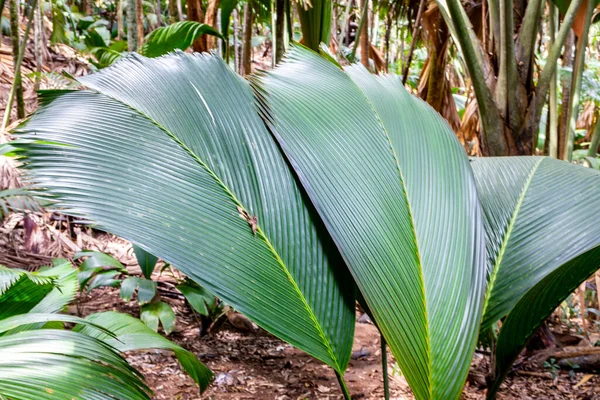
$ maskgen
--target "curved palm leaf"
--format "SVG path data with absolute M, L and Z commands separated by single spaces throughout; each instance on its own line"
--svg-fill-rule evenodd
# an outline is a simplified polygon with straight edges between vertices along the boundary
M 471 163 L 474 172 L 485 217 L 485 225 L 487 240 L 488 274 L 489 278 L 482 329 L 487 329 L 510 312 L 524 295 L 543 279 L 563 265 L 576 257 L 594 249 L 600 242 L 600 214 L 590 205 L 600 197 L 600 172 L 561 161 L 543 157 L 474 158 Z M 561 294 L 557 292 L 557 301 Z
M 212 372 L 190 352 L 158 334 L 151 329 L 138 319 L 125 314 L 111 311 L 98 313 L 87 316 L 85 320 L 93 324 L 78 326 L 78 331 L 107 343 L 121 352 L 152 349 L 163 349 L 173 351 L 185 371 L 190 375 L 203 391 L 207 388 L 213 377 Z M 104 328 L 114 336 L 93 328 L 100 326 Z
M 39 110 L 21 131 L 23 136 L 67 144 L 62 146 L 31 144 L 25 146 L 25 165 L 35 183 L 55 195 L 57 204 L 72 214 L 83 216 L 97 223 L 98 227 L 137 243 L 147 251 L 174 265 L 267 330 L 342 372 L 350 357 L 354 325 L 353 285 L 345 273 L 343 261 L 288 168 L 278 148 L 255 111 L 251 89 L 243 79 L 233 74 L 219 58 L 206 55 L 181 54 L 152 60 L 134 56 L 81 81 L 93 91 L 48 93 Z
M 148 57 L 157 57 L 172 52 L 177 49 L 184 50 L 191 46 L 196 39 L 204 34 L 212 35 L 221 38 L 223 36 L 215 29 L 209 25 L 193 21 L 181 21 L 170 25 L 156 29 L 148 35 L 140 52 Z
M 572 259 L 550 273 L 525 294 L 508 315 L 502 326 L 496 347 L 496 380 L 488 392 L 488 398 L 493 399 L 503 380 L 510 370 L 513 363 L 542 322 L 585 280 L 595 272 L 600 266 L 600 245 Z
M 144 384 L 141 375 L 134 369 L 111 347 L 100 340 L 75 332 L 49 329 L 19 332 L 0 337 L 0 396 L 15 400 L 74 399 L 97 399 L 106 398 L 127 400 L 148 399 L 150 390 Z
M 35 201 L 33 197 L 35 194 L 28 190 L 23 188 L 14 188 L 0 191 L 0 221 L 12 211 L 27 211 L 38 212 L 42 211 L 42 207 Z
M 465 154 L 450 128 L 432 109 L 406 92 L 397 77 L 380 78 L 370 75 L 363 69 L 351 68 L 348 76 L 333 64 L 306 49 L 295 47 L 283 65 L 255 80 L 256 93 L 262 98 L 265 117 L 333 237 L 412 389 L 418 399 L 444 399 L 459 398 L 475 345 L 485 281 L 485 262 L 483 252 L 483 230 L 473 177 Z

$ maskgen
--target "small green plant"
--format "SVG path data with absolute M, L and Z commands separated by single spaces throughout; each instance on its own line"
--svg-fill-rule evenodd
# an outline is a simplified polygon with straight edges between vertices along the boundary
M 158 331 L 160 324 L 167 335 L 171 333 L 175 327 L 176 317 L 172 308 L 168 303 L 164 302 L 158 288 L 157 281 L 151 278 L 158 264 L 158 258 L 147 252 L 137 245 L 132 246 L 143 276 L 131 276 L 127 270 L 120 262 L 110 255 L 96 251 L 83 251 L 76 254 L 75 259 L 85 259 L 79 266 L 78 280 L 81 290 L 89 292 L 94 289 L 102 287 L 120 287 L 120 297 L 126 301 L 130 301 L 137 293 L 137 301 L 140 308 L 140 319 L 154 331 Z M 199 322 L 201 326 L 201 331 L 205 331 L 205 325 L 220 317 L 225 307 L 214 295 L 196 283 L 186 278 L 179 279 L 173 275 L 178 281 L 175 287 L 184 298 L 193 311 L 205 318 Z M 161 269 L 160 273 L 170 268 L 170 264 L 166 263 Z
M 549 371 L 553 379 L 556 379 L 558 371 L 560 370 L 560 366 L 556 363 L 556 359 L 554 358 L 550 358 L 550 359 L 544 362 L 544 368 Z

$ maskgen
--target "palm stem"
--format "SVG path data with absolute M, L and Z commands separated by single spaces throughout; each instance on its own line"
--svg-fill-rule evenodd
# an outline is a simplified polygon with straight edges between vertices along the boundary
M 360 40 L 359 39 L 362 33 L 362 28 L 363 30 L 364 23 L 368 16 L 368 4 L 366 0 L 365 0 L 365 4 L 363 7 L 362 13 L 357 32 L 352 51 L 349 57 L 349 60 L 352 64 L 355 60 L 355 57 L 358 46 Z
M 385 400 L 390 400 L 389 379 L 388 373 L 387 356 L 387 348 L 385 339 L 382 333 L 380 336 L 381 349 L 382 359 L 382 370 L 384 389 L 384 396 Z
M 548 55 L 545 66 L 541 73 L 535 93 L 535 105 L 534 103 L 527 113 L 534 112 L 533 121 L 539 121 L 540 119 L 543 107 L 546 101 L 546 95 L 548 91 L 552 77 L 556 71 L 557 61 L 568 34 L 582 0 L 573 0 L 570 4 L 557 35 Z M 530 120 L 526 116 L 525 121 Z
M 550 83 L 549 102 L 549 122 L 548 155 L 554 158 L 558 158 L 558 98 L 556 72 L 555 72 Z M 549 12 L 549 26 L 551 45 L 553 43 L 556 31 L 556 26 L 557 22 L 555 5 L 550 1 L 548 2 Z
M 410 47 L 406 64 L 404 65 L 404 69 L 402 79 L 402 83 L 406 84 L 415 47 L 416 43 L 416 37 L 418 33 L 421 26 L 420 22 L 424 11 L 426 0 L 420 0 L 420 3 L 412 33 L 412 39 Z
M 15 65 L 13 83 L 10 90 L 3 119 L 2 126 L 0 131 L 4 131 L 10 119 L 10 115 L 13 101 L 18 84 L 18 83 L 21 78 L 20 72 L 28 37 L 30 32 L 33 20 L 33 14 L 37 4 L 37 0 L 33 0 L 28 15 L 28 20 L 24 34 Z
M 591 157 L 596 157 L 599 145 L 600 145 L 600 108 L 596 114 L 596 119 L 593 136 L 592 135 L 592 140 L 587 155 Z M 598 291 L 599 295 L 600 297 L 600 291 Z
M 567 134 L 565 137 L 566 142 L 564 148 L 565 152 L 564 157 L 565 160 L 571 160 L 573 147 L 573 140 L 578 114 L 582 79 L 585 62 L 586 49 L 588 40 L 589 29 L 594 8 L 593 1 L 588 1 L 584 25 L 582 33 L 577 40 L 575 64 L 573 71 L 573 78 L 571 90 L 571 94 L 569 108 L 569 122 Z
M 344 400 L 351 400 L 351 397 L 349 389 L 344 379 L 343 374 L 337 371 L 335 371 L 338 382 L 344 398 Z
M 500 116 L 499 111 L 484 77 L 484 61 L 480 49 L 476 49 L 475 44 L 479 43 L 470 21 L 462 5 L 459 0 L 447 0 L 449 17 L 443 12 L 444 19 L 445 17 L 449 27 L 454 27 L 454 32 L 463 54 L 463 58 L 465 61 L 477 100 L 481 118 L 481 124 L 485 143 L 492 155 L 503 155 L 508 154 L 508 146 L 504 134 L 504 124 Z

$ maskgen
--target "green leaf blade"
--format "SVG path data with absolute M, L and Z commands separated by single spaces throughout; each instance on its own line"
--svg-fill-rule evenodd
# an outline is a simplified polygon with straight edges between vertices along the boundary
M 508 314 L 521 298 L 540 281 L 569 260 L 597 246 L 600 241 L 600 215 L 588 204 L 600 195 L 600 175 L 598 171 L 545 157 L 505 157 L 474 159 L 471 163 L 475 174 L 485 216 L 488 256 L 488 270 L 491 280 L 486 298 L 486 307 L 482 325 L 483 329 L 489 328 L 495 322 Z
M 101 228 L 140 244 L 148 251 L 172 264 L 269 331 L 343 372 L 350 357 L 354 324 L 353 287 L 336 278 L 343 273 L 343 262 L 300 190 L 278 149 L 255 111 L 250 87 L 215 57 L 179 54 L 171 57 L 151 60 L 136 56 L 117 64 L 84 81 L 87 87 L 103 93 L 81 92 L 59 95 L 42 107 L 26 128 L 30 136 L 53 138 L 70 146 L 54 147 L 31 145 L 27 147 L 28 165 L 36 181 L 56 195 L 58 205 L 98 223 Z M 239 207 L 258 218 L 257 235 L 253 234 L 250 222 L 240 215 Z M 80 104 L 76 113 L 67 108 L 74 102 Z M 110 168 L 98 169 L 99 161 Z M 60 126 L 60 132 L 50 127 Z
M 417 398 L 456 398 L 460 395 L 474 349 L 485 281 L 483 252 L 478 250 L 483 243 L 483 230 L 474 182 L 465 156 L 452 132 L 429 110 L 430 118 L 424 119 L 422 106 L 404 92 L 398 83 L 378 79 L 351 69 L 349 74 L 354 83 L 338 68 L 305 49 L 296 47 L 281 66 L 255 80 L 255 91 L 261 100 L 264 114 L 280 144 L 285 151 L 344 257 L 365 299 Z M 428 156 L 429 148 L 415 149 L 407 137 L 420 129 L 433 142 L 435 151 Z M 443 154 L 442 150 L 450 153 L 444 164 L 443 174 L 429 165 L 426 160 Z M 414 124 L 421 119 L 434 122 L 413 127 L 393 125 L 403 117 Z M 431 211 L 430 205 L 442 199 L 446 206 L 438 213 Z M 418 190 L 423 181 L 431 183 Z

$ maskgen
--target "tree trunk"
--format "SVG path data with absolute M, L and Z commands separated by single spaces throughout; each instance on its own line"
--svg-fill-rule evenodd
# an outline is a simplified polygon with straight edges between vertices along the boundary
M 204 10 L 203 12 L 201 0 L 187 0 L 187 19 L 190 21 L 194 21 L 204 23 L 205 19 Z M 197 52 L 207 52 L 206 43 L 202 36 L 195 40 L 192 46 L 193 50 Z
M 156 9 L 157 23 L 158 27 L 162 26 L 162 15 L 161 0 L 156 0 Z
M 565 152 L 564 158 L 570 161 L 572 157 L 573 143 L 574 134 L 576 129 L 576 124 L 579 112 L 580 96 L 582 79 L 585 62 L 586 49 L 588 41 L 589 29 L 594 9 L 594 5 L 590 0 L 582 2 L 582 7 L 586 7 L 586 11 L 583 29 L 577 40 L 576 49 L 576 57 L 573 71 L 571 92 L 571 97 L 569 105 L 570 109 Z
M 232 13 L 233 19 L 233 46 L 234 60 L 233 58 L 234 64 L 234 70 L 235 72 L 239 72 L 240 68 L 239 69 L 239 64 L 238 41 L 238 15 L 237 8 L 234 8 L 234 9 Z
M 10 0 L 9 5 L 11 34 L 11 38 L 13 51 L 13 65 L 15 69 L 14 74 L 15 78 L 14 82 L 15 88 L 15 98 L 16 102 L 17 118 L 20 119 L 25 117 L 25 112 L 22 83 L 21 78 L 20 68 L 18 68 L 17 62 L 20 48 L 19 25 L 19 13 L 18 0 Z M 26 47 L 27 38 L 24 38 L 23 42 Z M 7 114 L 12 110 L 6 110 Z
M 178 21 L 182 21 L 183 19 L 182 5 L 181 0 L 178 0 L 176 1 Z
M 561 108 L 561 113 L 559 122 L 558 139 L 558 156 L 560 159 L 564 159 L 565 149 L 565 145 L 567 136 L 569 116 L 569 107 L 571 95 L 571 85 L 572 81 L 569 76 L 564 75 L 561 78 L 562 91 Z M 562 60 L 563 58 L 563 68 L 568 68 L 573 69 L 573 60 L 574 62 L 573 52 L 575 40 L 575 35 L 571 29 L 567 38 L 565 45 Z
M 136 13 L 136 0 L 127 0 L 126 6 L 127 6 L 126 12 L 127 22 L 127 37 L 128 49 L 131 53 L 137 49 L 137 36 Z
M 252 33 L 254 17 L 252 4 L 248 1 L 247 1 L 244 8 L 244 18 L 243 37 L 242 60 L 242 66 L 241 75 L 249 75 L 252 71 L 251 61 L 252 41 Z
M 118 0 L 117 11 L 117 40 L 122 40 L 125 35 L 124 30 L 123 9 L 123 5 L 125 0 Z
M 178 17 L 176 0 L 168 0 L 169 2 L 169 20 L 171 24 L 175 23 L 175 22 L 179 21 Z
M 43 31 L 43 26 L 41 12 L 41 4 L 39 1 L 34 11 L 34 49 L 36 61 L 36 71 L 37 73 L 35 81 L 35 90 L 39 89 L 40 80 L 41 76 L 40 75 L 42 70 L 43 64 L 43 50 L 45 46 L 42 35 Z
M 369 12 L 364 10 L 362 14 L 366 20 L 362 22 L 362 28 L 359 34 L 359 42 L 361 50 L 360 54 L 361 56 L 361 64 L 370 70 L 369 55 L 370 44 L 369 41 Z M 369 5 L 369 0 L 362 0 L 362 4 L 363 10 L 368 9 Z
M 276 0 L 276 16 L 275 39 L 275 62 L 279 63 L 285 51 L 284 34 L 285 18 L 285 0 Z
M 205 23 L 211 26 L 216 29 L 217 27 L 217 15 L 220 4 L 220 0 L 208 0 L 208 5 L 206 11 Z M 203 35 L 206 41 L 206 45 L 209 50 L 216 48 L 216 40 L 214 36 L 208 35 Z
M 137 44 L 137 49 L 141 49 L 143 45 L 144 37 L 144 21 L 143 4 L 142 0 L 136 0 L 136 24 L 137 30 L 136 34 Z

